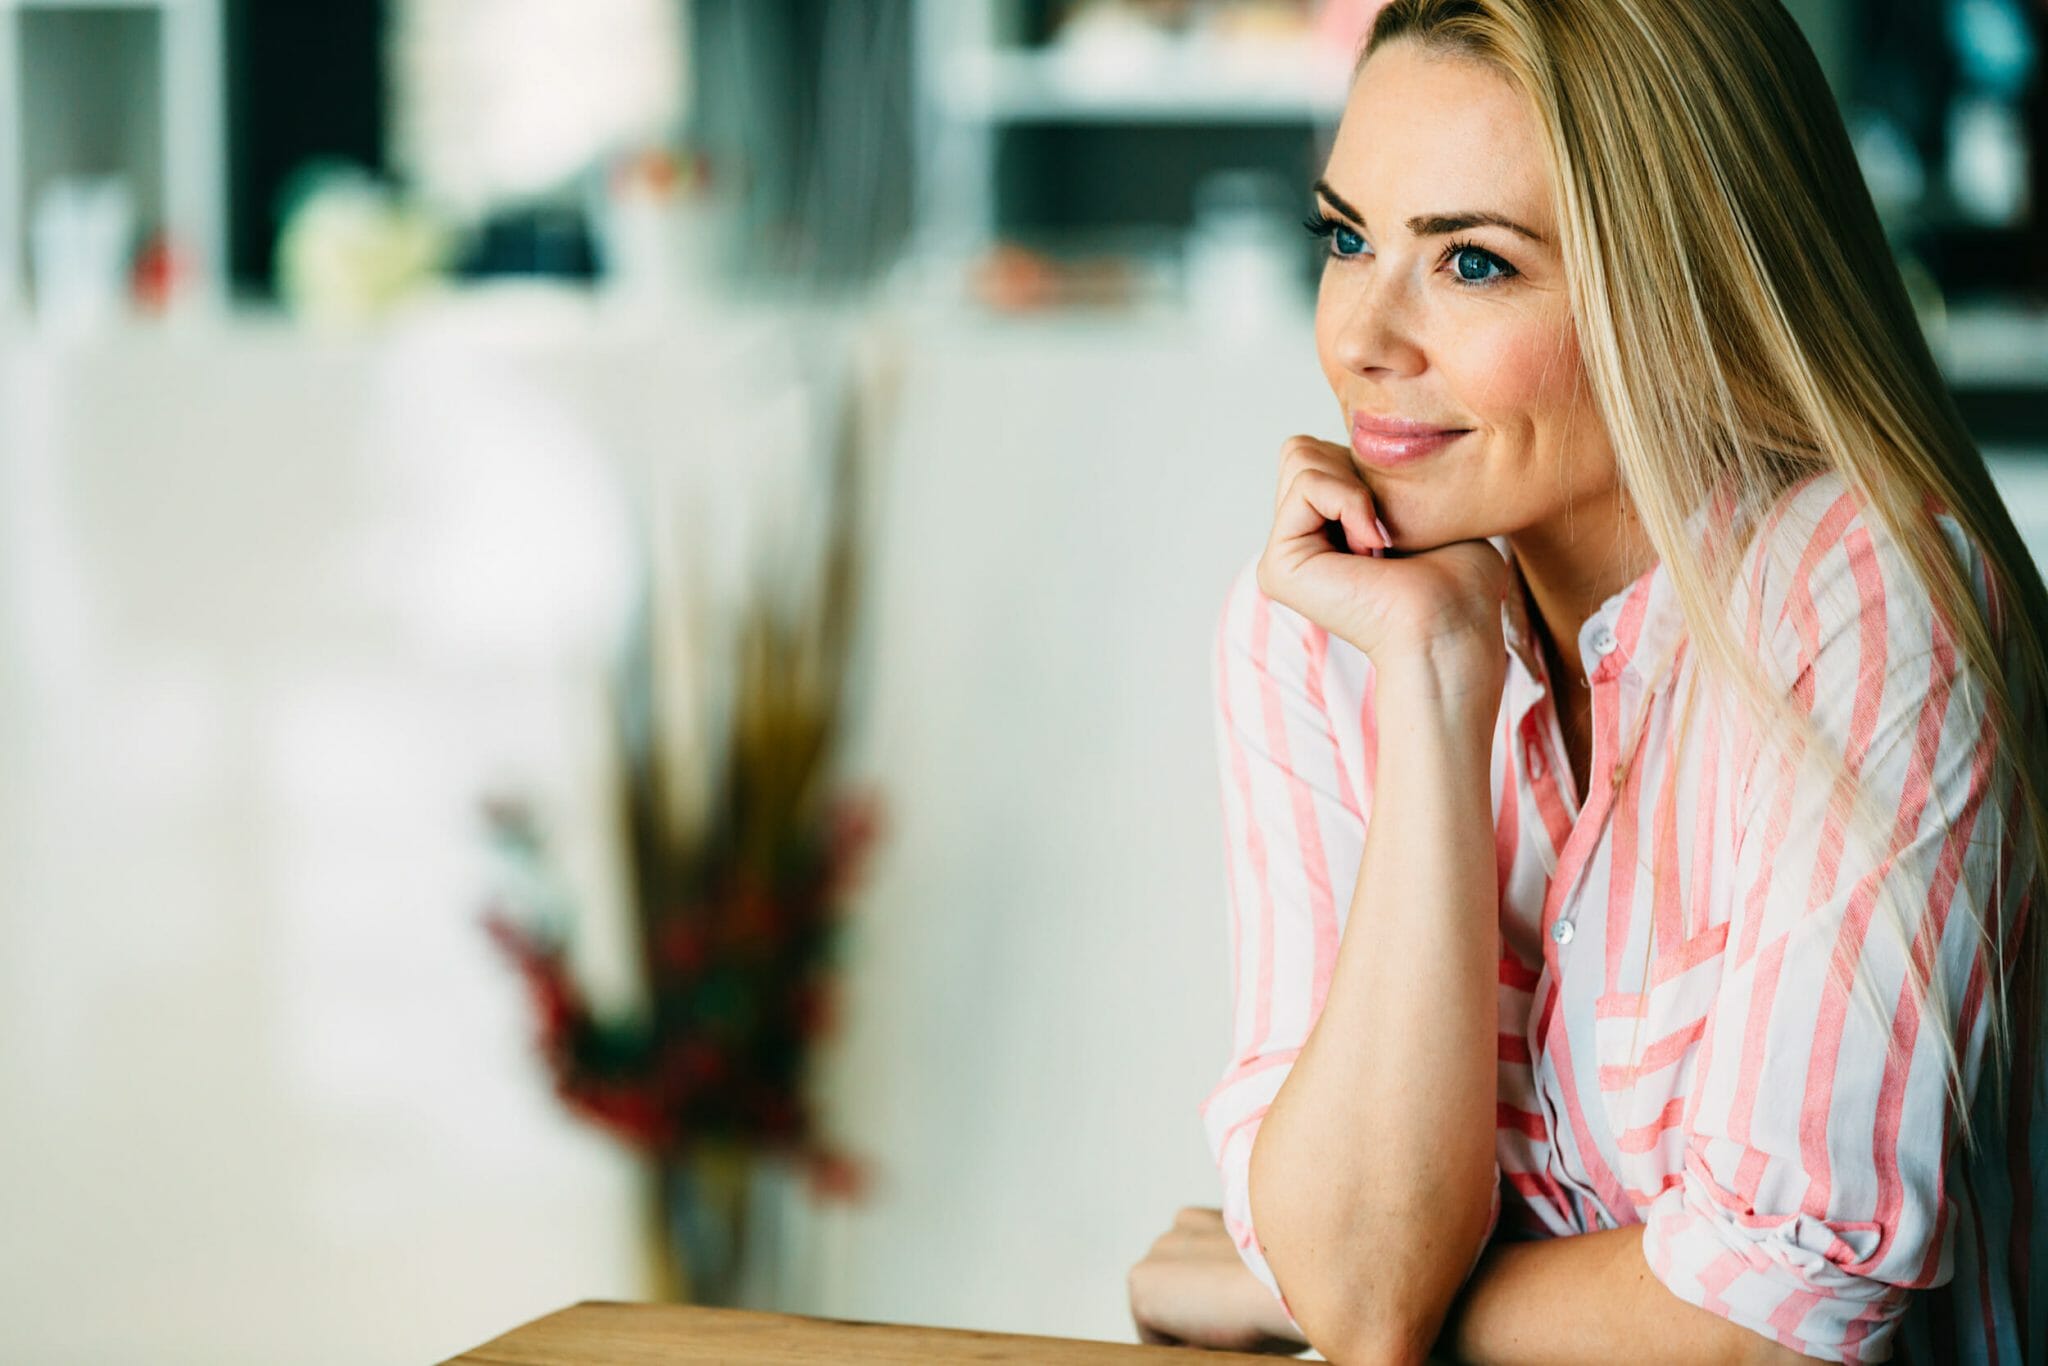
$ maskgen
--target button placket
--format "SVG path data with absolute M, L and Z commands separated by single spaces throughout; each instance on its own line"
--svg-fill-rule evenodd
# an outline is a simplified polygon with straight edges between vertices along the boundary
M 1532 781 L 1540 781 L 1544 776 L 1546 764 L 1540 731 L 1534 723 L 1534 712 L 1523 727 L 1523 744 L 1525 767 Z
M 1593 775 L 1600 771 L 1597 765 L 1604 759 L 1612 760 L 1616 756 L 1601 753 L 1599 737 L 1607 730 L 1602 717 L 1610 711 L 1621 707 L 1617 677 L 1624 661 L 1614 653 L 1616 642 L 1611 631 L 1603 623 L 1591 642 L 1602 656 L 1589 678 L 1594 736 Z M 1628 759 L 1624 757 L 1610 766 L 1611 785 L 1603 794 L 1595 780 L 1590 783 L 1577 819 L 1592 817 L 1604 822 L 1612 811 L 1627 776 Z M 1571 944 L 1576 932 L 1568 895 L 1550 929 L 1550 939 L 1560 948 Z

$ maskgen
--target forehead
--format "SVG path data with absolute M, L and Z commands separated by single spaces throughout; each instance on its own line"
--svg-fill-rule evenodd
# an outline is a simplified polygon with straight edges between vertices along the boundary
M 1427 213 L 1479 210 L 1502 212 L 1550 236 L 1552 215 L 1537 119 L 1523 96 L 1495 69 L 1469 58 L 1428 52 L 1413 42 L 1397 41 L 1371 56 L 1356 78 L 1324 172 L 1334 190 L 1378 222 Z

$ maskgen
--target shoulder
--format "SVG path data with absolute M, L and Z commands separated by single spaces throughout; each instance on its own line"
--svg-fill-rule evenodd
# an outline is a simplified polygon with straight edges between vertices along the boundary
M 1737 575 L 1735 619 L 1742 623 L 1751 652 L 1765 662 L 1776 661 L 1796 678 L 1828 655 L 1856 655 L 1863 670 L 1935 652 L 1942 631 L 1934 595 L 1908 550 L 1863 493 L 1833 471 L 1811 476 L 1786 489 L 1762 515 Z M 1981 548 L 1952 515 L 1929 506 L 1926 511 L 1943 550 L 1962 573 L 1981 613 L 1986 610 L 1989 592 L 1988 563 Z

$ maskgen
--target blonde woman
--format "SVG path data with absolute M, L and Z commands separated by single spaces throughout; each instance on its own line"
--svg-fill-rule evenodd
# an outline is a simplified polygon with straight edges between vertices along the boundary
M 2039 879 L 2048 598 L 1928 355 L 1817 62 L 1778 0 L 1394 0 L 1376 20 L 1308 224 L 1328 242 L 1315 337 L 1351 443 L 1286 442 L 1270 541 L 1232 585 L 1216 639 L 1217 722 L 1232 908 L 1234 1056 L 1201 1111 L 1224 1180 L 1221 1210 L 1186 1209 L 1129 1277 L 1143 1340 L 1296 1352 L 1306 1342 L 1336 1361 L 1635 1362 L 2048 1360 L 2042 1221 Z

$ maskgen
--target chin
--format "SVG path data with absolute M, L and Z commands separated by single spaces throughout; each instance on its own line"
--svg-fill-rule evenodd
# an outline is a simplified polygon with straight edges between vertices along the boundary
M 1405 516 L 1397 505 L 1391 505 L 1381 514 L 1393 536 L 1395 549 L 1416 554 L 1461 541 L 1483 539 L 1504 533 L 1488 524 L 1474 524 L 1461 519 L 1453 520 L 1420 513 Z

